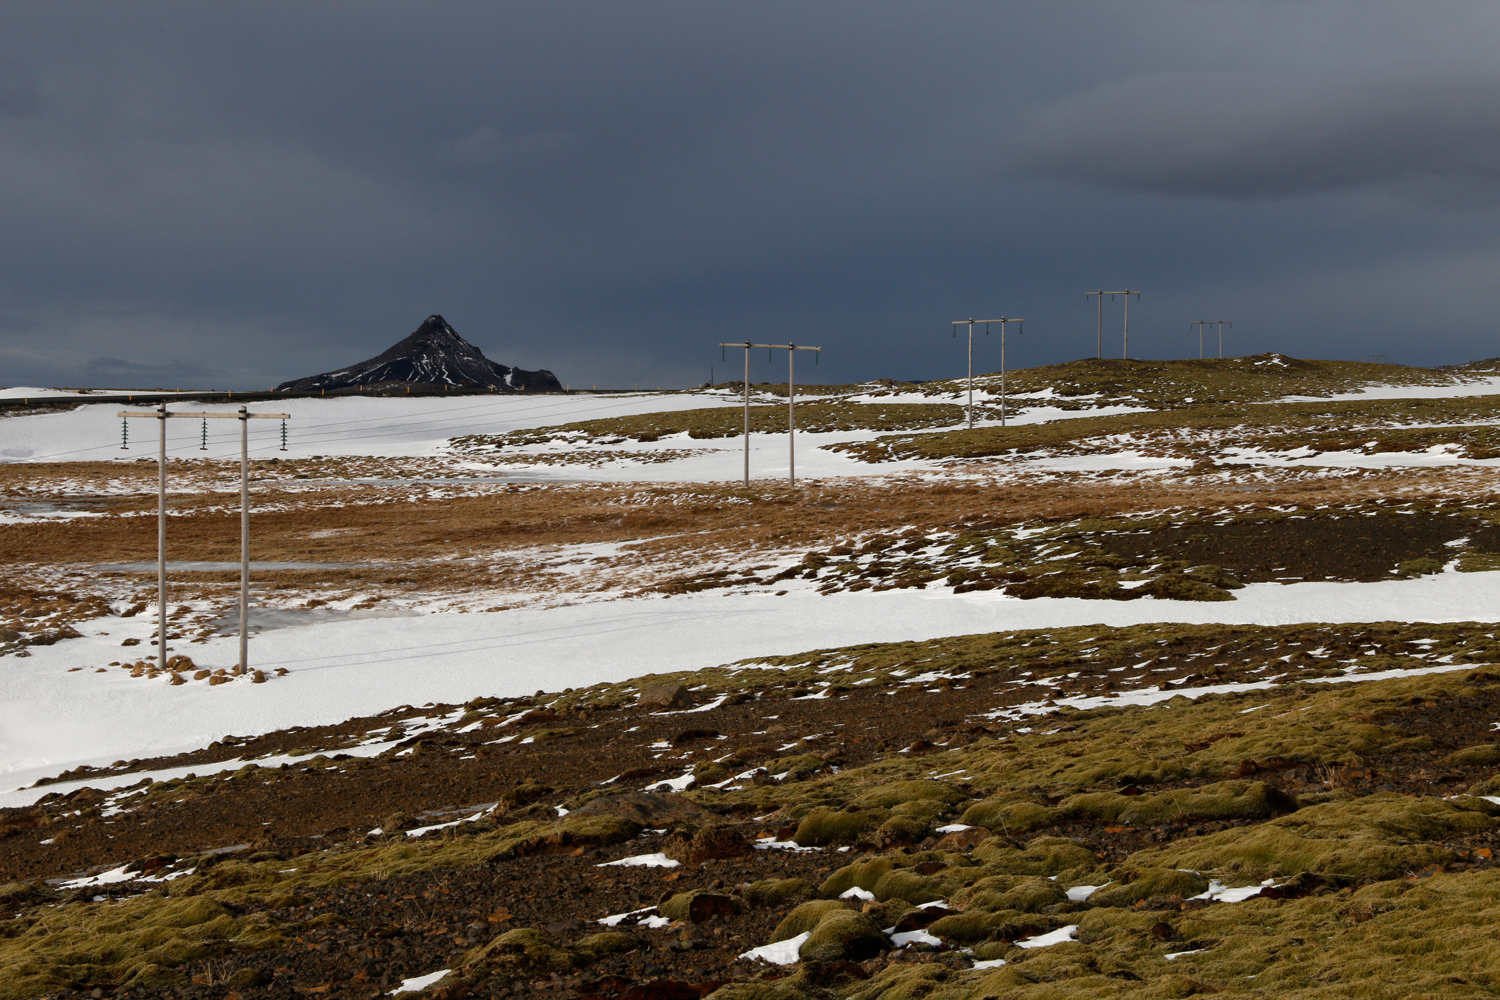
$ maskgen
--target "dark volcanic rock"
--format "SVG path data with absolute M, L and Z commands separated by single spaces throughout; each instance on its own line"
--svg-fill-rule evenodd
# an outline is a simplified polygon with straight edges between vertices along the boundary
M 495 391 L 516 392 L 561 391 L 563 387 L 550 370 L 527 371 L 495 363 L 486 358 L 481 351 L 458 335 L 440 314 L 428 317 L 416 331 L 377 357 L 340 370 L 285 382 L 277 386 L 277 391 L 303 392 L 402 383 L 480 387 L 492 387 Z

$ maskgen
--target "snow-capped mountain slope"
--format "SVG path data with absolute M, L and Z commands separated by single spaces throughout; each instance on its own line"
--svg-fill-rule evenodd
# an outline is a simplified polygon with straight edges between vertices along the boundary
M 285 382 L 276 387 L 278 391 L 311 391 L 388 383 L 408 383 L 485 386 L 508 392 L 561 391 L 563 387 L 551 371 L 526 371 L 492 362 L 476 347 L 459 336 L 440 314 L 428 317 L 417 330 L 375 358 L 335 371 Z

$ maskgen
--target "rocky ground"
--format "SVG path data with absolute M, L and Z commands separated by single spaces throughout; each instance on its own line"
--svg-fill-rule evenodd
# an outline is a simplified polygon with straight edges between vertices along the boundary
M 193 753 L 74 770 L 43 783 L 37 803 L 0 813 L 0 997 L 378 997 L 405 988 L 411 996 L 762 1000 L 1231 996 L 1396 998 L 1499 995 L 1500 630 L 1488 623 L 1314 622 L 1296 625 L 1095 625 L 850 646 L 517 698 L 402 707 L 329 726 L 226 735 Z M 256 604 L 286 610 L 387 607 L 482 611 L 565 602 L 648 600 L 697 591 L 995 590 L 1019 599 L 1233 601 L 1247 584 L 1395 581 L 1500 568 L 1495 474 L 1488 468 L 1294 469 L 1192 466 L 1173 471 L 1039 472 L 1004 464 L 782 486 L 533 484 L 462 480 L 451 461 L 315 459 L 257 465 L 257 558 L 331 564 L 257 574 Z M 0 555 L 10 570 L 0 595 L 0 655 L 32 656 L 105 616 L 138 616 L 152 599 L 147 572 L 96 567 L 139 560 L 154 547 L 154 466 L 0 466 Z M 171 541 L 186 558 L 233 559 L 238 521 L 232 469 L 187 461 L 173 468 Z M 178 573 L 170 596 L 169 639 L 179 657 L 222 626 L 234 574 Z M 155 683 L 148 639 L 91 668 Z M 963 440 L 991 449 L 1010 445 L 984 430 Z M 181 683 L 220 683 L 178 662 Z M 652 428 L 584 428 L 597 438 Z
M 989 636 L 833 651 L 740 674 L 673 677 L 651 686 L 613 685 L 546 697 L 408 709 L 334 726 L 234 739 L 181 758 L 130 762 L 97 773 L 98 785 L 4 813 L 1 931 L 12 996 L 376 996 L 443 969 L 429 996 L 690 997 L 736 986 L 745 996 L 915 996 L 940 986 L 955 996 L 997 995 L 996 975 L 1019 997 L 1048 982 L 1063 995 L 1183 995 L 1223 988 L 1223 976 L 1168 956 L 1228 949 L 1236 916 L 1250 920 L 1269 970 L 1306 978 L 1297 929 L 1311 904 L 1338 905 L 1333 934 L 1412 917 L 1400 903 L 1434 880 L 1464 878 L 1487 899 L 1500 831 L 1500 808 L 1476 797 L 1500 760 L 1490 735 L 1500 706 L 1500 675 L 1474 669 L 1413 680 L 1321 685 L 1331 666 L 1372 651 L 1382 665 L 1487 660 L 1493 628 L 1389 625 L 1221 629 L 1175 626 Z M 1284 666 L 1275 688 L 1092 711 L 1037 706 L 1038 691 L 1081 697 L 1115 689 L 1147 650 L 1161 687 L 1254 678 L 1268 659 Z M 131 773 L 288 755 L 292 761 L 205 778 L 130 781 Z M 805 933 L 803 961 L 787 967 L 744 956 L 754 948 Z M 1218 902 L 1213 881 L 1267 886 L 1255 900 Z M 1301 817 L 1298 846 L 1263 840 L 1267 831 Z M 830 662 L 853 661 L 846 684 L 816 690 Z M 1074 937 L 1049 949 L 1024 946 L 1049 931 Z M 1490 990 L 1487 973 L 1465 975 L 1465 990 Z M 1084 900 L 1068 896 L 1073 885 L 1105 886 Z M 907 681 L 913 661 L 932 677 Z M 1124 732 L 1136 752 L 1117 752 Z

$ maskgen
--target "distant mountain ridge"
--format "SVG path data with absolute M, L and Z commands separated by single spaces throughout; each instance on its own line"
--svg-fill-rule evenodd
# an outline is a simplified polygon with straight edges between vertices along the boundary
M 562 391 L 563 387 L 553 373 L 547 370 L 528 371 L 492 362 L 476 347 L 459 336 L 441 315 L 434 314 L 426 318 L 417 330 L 376 357 L 339 370 L 284 382 L 277 386 L 277 392 L 300 392 L 388 385 L 397 383 L 467 387 L 488 387 L 501 392 L 533 392 Z

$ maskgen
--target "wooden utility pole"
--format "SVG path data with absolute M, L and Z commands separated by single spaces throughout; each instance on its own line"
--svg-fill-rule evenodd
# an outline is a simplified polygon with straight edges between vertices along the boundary
M 166 671 L 167 651 L 166 549 L 166 421 L 171 418 L 205 419 L 237 419 L 241 421 L 241 564 L 239 640 L 239 659 L 234 672 L 238 675 L 245 673 L 248 668 L 249 523 L 248 464 L 248 419 L 290 419 L 290 414 L 250 414 L 243 405 L 238 412 L 196 413 L 169 412 L 164 401 L 153 411 L 119 411 L 120 418 L 140 417 L 157 419 L 159 423 L 158 532 L 157 572 L 159 617 L 158 626 L 158 667 Z
M 749 350 L 753 348 L 763 348 L 768 350 L 785 349 L 789 351 L 788 390 L 789 470 L 789 482 L 795 486 L 795 424 L 794 359 L 796 350 L 820 352 L 820 347 L 797 345 L 790 342 L 784 345 L 766 344 L 757 344 L 746 341 L 741 343 L 720 343 L 721 348 L 736 347 L 745 349 L 744 388 L 744 485 L 749 486 L 750 431 Z

